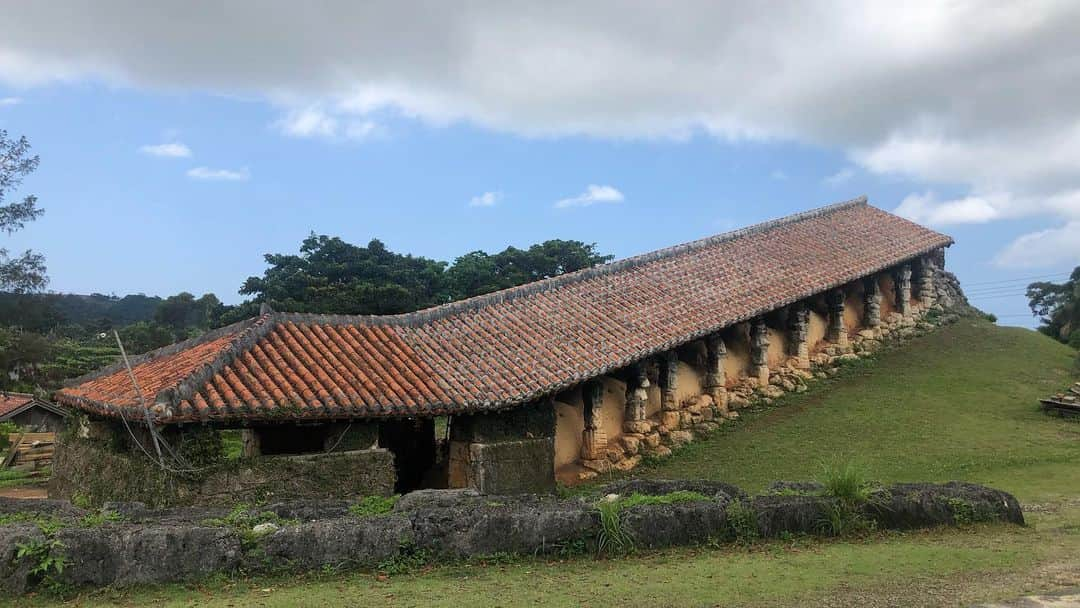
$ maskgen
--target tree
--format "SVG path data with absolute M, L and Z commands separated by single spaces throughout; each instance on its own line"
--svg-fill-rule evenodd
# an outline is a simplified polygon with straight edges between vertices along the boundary
M 1028 285 L 1027 292 L 1030 307 L 1034 315 L 1040 318 L 1041 325 L 1039 331 L 1056 339 L 1080 349 L 1080 265 L 1072 271 L 1068 280 L 1061 284 L 1046 282 L 1036 282 Z
M 533 245 L 527 251 L 511 247 L 491 256 L 482 251 L 471 252 L 456 259 L 454 263 L 445 273 L 449 299 L 460 299 L 528 283 L 591 267 L 609 261 L 614 256 L 597 254 L 595 245 L 573 240 L 550 240 Z
M 270 266 L 261 277 L 248 277 L 239 293 L 255 296 L 252 302 L 269 304 L 278 310 L 354 314 L 390 314 L 408 312 L 443 302 L 442 277 L 446 263 L 421 257 L 393 253 L 380 240 L 371 240 L 365 248 L 350 244 L 336 237 L 312 234 L 301 243 L 300 255 L 268 254 L 264 258 Z M 239 307 L 246 312 L 252 311 L 249 305 Z
M 30 156 L 30 144 L 24 136 L 16 140 L 9 139 L 6 131 L 0 129 L 0 229 L 10 235 L 42 215 L 44 210 L 38 207 L 36 196 L 28 195 L 20 201 L 4 204 L 6 195 L 20 185 L 24 177 L 38 168 L 39 156 Z M 48 282 L 43 256 L 28 250 L 13 258 L 6 248 L 0 248 L 0 290 L 21 293 L 40 291 Z

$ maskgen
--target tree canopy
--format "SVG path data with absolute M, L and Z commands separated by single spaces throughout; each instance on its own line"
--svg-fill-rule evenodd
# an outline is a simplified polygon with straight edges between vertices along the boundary
M 372 240 L 365 246 L 352 245 L 339 238 L 312 234 L 302 242 L 299 254 L 266 254 L 265 259 L 269 267 L 261 277 L 249 277 L 242 286 L 240 293 L 254 296 L 252 300 L 229 312 L 222 321 L 232 321 L 254 315 L 260 302 L 279 310 L 348 314 L 393 314 L 413 311 L 578 270 L 608 261 L 612 256 L 597 254 L 595 245 L 571 240 L 549 240 L 524 250 L 510 247 L 496 254 L 475 251 L 458 257 L 453 264 L 391 251 L 380 240 Z
M 28 195 L 16 202 L 5 203 L 7 195 L 21 184 L 24 177 L 35 171 L 39 164 L 39 157 L 30 153 L 31 147 L 25 136 L 14 140 L 8 138 L 7 130 L 0 130 L 0 229 L 9 235 L 23 228 L 27 222 L 33 221 L 42 215 L 44 210 L 38 207 L 36 196 Z M 42 290 L 48 282 L 43 256 L 30 250 L 14 256 L 5 248 L 0 248 L 0 291 L 27 293 Z
M 1030 307 L 1034 315 L 1040 317 L 1041 324 L 1038 331 L 1080 349 L 1080 265 L 1072 271 L 1068 280 L 1060 284 L 1049 282 L 1036 282 L 1028 285 L 1027 292 Z

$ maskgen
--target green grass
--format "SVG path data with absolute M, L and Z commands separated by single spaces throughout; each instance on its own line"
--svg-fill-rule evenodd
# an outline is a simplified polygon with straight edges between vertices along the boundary
M 350 505 L 349 510 L 350 513 L 359 517 L 375 516 L 384 515 L 390 513 L 400 496 L 397 495 L 387 497 L 381 496 L 367 496 L 360 499 L 356 504 Z
M 966 320 L 878 356 L 872 364 L 847 367 L 837 379 L 814 383 L 807 393 L 784 396 L 771 407 L 742 412 L 738 423 L 726 426 L 707 439 L 689 444 L 672 457 L 635 470 L 633 476 L 664 478 L 699 478 L 723 480 L 753 492 L 762 490 L 775 479 L 809 480 L 818 477 L 823 464 L 852 461 L 879 482 L 965 480 L 996 485 L 1025 500 L 1070 487 L 1076 489 L 1080 459 L 1080 425 L 1045 416 L 1037 407 L 1038 399 L 1065 386 L 1072 376 L 1076 351 L 1032 331 Z M 1033 468 L 1058 479 L 1057 483 L 1048 483 L 1031 472 Z
M 830 599 L 833 605 L 967 605 L 1050 588 L 1066 579 L 1052 573 L 1080 571 L 1080 424 L 1042 415 L 1036 399 L 1065 386 L 1074 372 L 1075 351 L 1033 332 L 962 319 L 959 324 L 918 339 L 867 364 L 846 366 L 836 379 L 815 384 L 807 393 L 785 397 L 766 409 L 744 410 L 738 423 L 678 451 L 673 457 L 634 471 L 639 476 L 720 479 L 757 493 L 774 479 L 808 480 L 817 478 L 832 484 L 834 493 L 857 496 L 867 482 L 971 480 L 1012 491 L 1026 504 L 1029 527 L 984 525 L 906 533 L 872 532 L 836 540 L 755 541 L 749 521 L 742 544 L 643 552 L 598 561 L 589 556 L 545 560 L 530 558 L 492 564 L 458 564 L 408 570 L 389 576 L 360 572 L 296 575 L 282 578 L 220 579 L 210 583 L 85 593 L 79 605 L 333 606 L 342 605 L 429 606 L 725 606 L 816 605 Z M 47 598 L 21 598 L 16 603 L 47 606 Z M 824 465 L 851 461 L 857 466 L 824 471 Z

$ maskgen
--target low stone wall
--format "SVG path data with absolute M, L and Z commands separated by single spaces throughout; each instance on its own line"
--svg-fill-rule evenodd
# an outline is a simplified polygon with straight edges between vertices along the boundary
M 190 474 L 167 473 L 142 455 L 116 452 L 102 442 L 66 436 L 57 442 L 48 496 L 95 506 L 117 501 L 139 501 L 154 507 L 181 505 L 230 505 L 242 502 L 261 502 L 279 497 L 302 498 L 339 498 L 370 495 L 389 495 L 393 492 L 395 476 L 392 454 L 383 448 L 294 456 L 266 456 L 227 461 Z
M 615 483 L 596 495 L 563 500 L 549 495 L 490 496 L 470 490 L 423 490 L 403 496 L 389 512 L 364 516 L 347 500 L 314 500 L 269 504 L 244 514 L 214 506 L 153 511 L 137 504 L 111 504 L 109 515 L 85 511 L 56 500 L 28 501 L 0 499 L 0 590 L 19 594 L 42 582 L 43 575 L 31 572 L 46 556 L 65 560 L 63 571 L 47 571 L 48 582 L 76 586 L 126 585 L 191 580 L 217 573 L 232 574 L 348 566 L 373 567 L 407 557 L 410 561 L 450 559 L 506 553 L 524 555 L 593 552 L 603 532 L 599 504 L 619 505 L 618 499 L 632 497 L 616 514 L 620 530 L 636 549 L 697 544 L 753 537 L 770 538 L 790 534 L 831 535 L 830 517 L 843 502 L 822 494 L 811 484 L 785 484 L 772 493 L 751 498 L 736 487 L 717 482 L 632 480 Z M 1007 493 L 977 485 L 953 482 L 946 484 L 901 484 L 877 489 L 869 500 L 852 508 L 879 528 L 908 528 L 996 521 L 1024 524 L 1019 503 Z M 682 492 L 681 501 L 633 502 L 643 495 L 671 498 Z M 26 556 L 17 557 L 19 546 L 34 548 Z

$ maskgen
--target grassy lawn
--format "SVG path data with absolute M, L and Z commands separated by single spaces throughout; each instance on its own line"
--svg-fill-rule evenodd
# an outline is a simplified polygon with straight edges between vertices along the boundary
M 1080 424 L 1044 416 L 1036 407 L 1038 397 L 1060 389 L 1074 374 L 1075 352 L 1036 333 L 967 320 L 857 366 L 803 394 L 786 397 L 770 408 L 745 412 L 738 424 L 678 451 L 672 458 L 634 471 L 638 476 L 720 478 L 756 492 L 773 479 L 806 479 L 818 473 L 823 462 L 855 460 L 880 481 L 966 479 L 1012 491 L 1025 503 L 1029 527 L 984 526 L 906 533 L 881 533 L 840 541 L 792 540 L 751 545 L 672 549 L 609 560 L 578 558 L 565 561 L 518 560 L 510 563 L 454 564 L 391 577 L 355 572 L 271 578 L 219 580 L 196 585 L 91 592 L 72 600 L 76 605 L 271 606 L 385 605 L 390 606 L 681 606 L 738 605 L 907 606 L 962 605 L 1080 583 Z M 26 598 L 18 604 L 48 605 L 47 598 Z

